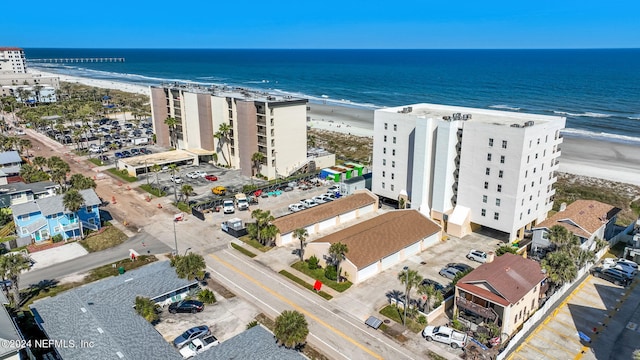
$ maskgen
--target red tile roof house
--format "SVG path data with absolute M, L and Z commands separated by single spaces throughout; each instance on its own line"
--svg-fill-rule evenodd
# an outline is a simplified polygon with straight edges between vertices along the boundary
M 348 248 L 345 260 L 341 262 L 340 266 L 347 279 L 355 284 L 364 281 L 439 242 L 441 238 L 441 230 L 440 226 L 416 210 L 394 210 L 315 240 L 309 243 L 306 248 L 304 254 L 305 259 L 315 256 L 320 260 L 320 264 L 324 267 L 329 256 L 329 249 L 332 244 L 338 242 L 346 244 Z
M 512 336 L 518 329 L 539 307 L 539 299 L 547 289 L 546 277 L 538 262 L 514 254 L 506 253 L 480 266 L 458 281 L 455 287 L 454 313 L 460 314 L 466 312 L 471 315 L 475 315 L 478 320 L 486 323 L 494 322 L 501 327 L 501 332 Z
M 576 200 L 564 209 L 558 212 L 551 217 L 533 227 L 532 230 L 533 234 L 532 247 L 534 250 L 538 248 L 548 248 L 551 244 L 548 238 L 549 229 L 555 225 L 560 225 L 579 237 L 583 248 L 588 249 L 595 245 L 594 239 L 597 237 L 608 241 L 613 235 L 617 214 L 622 210 L 614 206 L 593 200 Z

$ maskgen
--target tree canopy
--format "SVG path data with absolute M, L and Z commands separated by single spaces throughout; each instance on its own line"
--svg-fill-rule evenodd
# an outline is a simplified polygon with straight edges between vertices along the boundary
M 295 348 L 304 343 L 309 332 L 308 328 L 308 324 L 303 314 L 299 312 L 295 311 L 286 310 L 279 315 L 275 320 L 274 334 L 278 342 L 282 345 L 288 348 Z

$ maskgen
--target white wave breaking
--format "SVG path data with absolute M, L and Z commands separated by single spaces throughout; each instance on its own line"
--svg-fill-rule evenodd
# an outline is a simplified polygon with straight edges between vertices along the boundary
M 562 111 L 553 111 L 553 113 L 560 115 L 562 115 L 574 117 L 582 117 L 603 118 L 608 118 L 614 116 L 610 114 L 606 114 L 591 112 L 577 113 L 573 113 Z
M 572 137 L 591 139 L 613 142 L 619 142 L 637 145 L 640 145 L 640 138 L 636 137 L 617 134 L 598 132 L 593 132 L 585 130 L 569 128 L 565 128 L 561 132 L 565 135 Z
M 497 105 L 490 105 L 489 108 L 499 109 L 502 110 L 519 111 L 522 109 L 519 107 L 517 107 L 501 104 Z

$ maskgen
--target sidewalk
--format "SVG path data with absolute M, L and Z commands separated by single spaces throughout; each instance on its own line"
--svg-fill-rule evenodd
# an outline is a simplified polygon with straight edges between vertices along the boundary
M 31 253 L 30 256 L 34 263 L 30 270 L 37 270 L 59 263 L 71 260 L 88 254 L 87 250 L 80 244 L 76 242 L 75 242 L 64 245 L 41 251 Z

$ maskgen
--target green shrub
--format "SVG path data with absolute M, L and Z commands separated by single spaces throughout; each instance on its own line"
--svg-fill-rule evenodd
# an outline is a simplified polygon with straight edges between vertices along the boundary
M 331 280 L 337 280 L 337 271 L 335 266 L 327 266 L 325 270 L 325 277 Z
M 506 253 L 516 254 L 517 253 L 517 249 L 512 246 L 507 245 L 503 245 L 496 250 L 496 255 L 499 256 L 500 256 Z
M 417 320 L 419 324 L 420 324 L 424 326 L 426 326 L 428 321 L 427 320 L 426 316 L 422 315 L 420 315 Z
M 214 294 L 211 290 L 207 289 L 203 289 L 205 290 L 200 291 L 197 296 L 199 301 L 200 301 L 206 304 L 212 304 L 216 302 L 216 299 Z
M 258 321 L 254 320 L 250 322 L 246 325 L 246 328 L 247 330 L 256 326 L 258 326 Z
M 57 234 L 53 236 L 52 235 L 51 240 L 55 243 L 57 243 L 63 241 L 63 237 L 62 234 Z
M 311 270 L 315 270 L 319 268 L 318 267 L 319 260 L 315 255 L 313 256 L 312 256 L 307 260 L 309 269 Z

